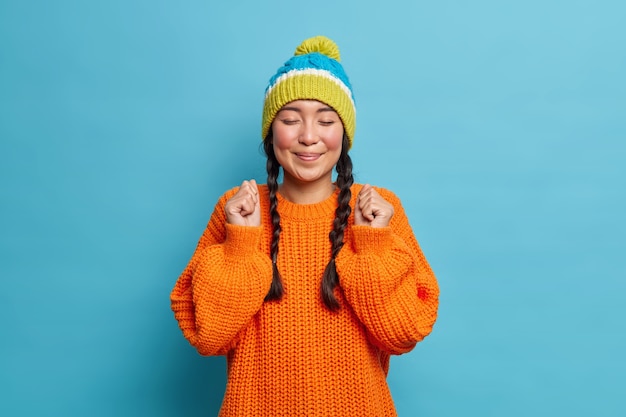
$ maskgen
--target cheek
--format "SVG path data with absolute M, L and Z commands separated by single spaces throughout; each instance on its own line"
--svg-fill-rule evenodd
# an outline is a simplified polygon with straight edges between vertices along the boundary
M 344 132 L 343 129 L 338 129 L 338 131 L 327 137 L 325 142 L 327 147 L 329 151 L 340 151 L 342 146 L 343 140 L 343 136 Z
M 272 134 L 273 140 L 272 140 L 275 152 L 279 152 L 281 150 L 285 150 L 289 149 L 293 141 L 290 136 L 288 131 L 280 127 L 276 127 L 272 126 Z

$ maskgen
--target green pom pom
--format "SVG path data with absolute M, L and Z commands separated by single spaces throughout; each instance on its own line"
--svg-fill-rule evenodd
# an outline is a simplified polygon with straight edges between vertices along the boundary
M 307 54 L 317 52 L 327 56 L 340 62 L 340 55 L 338 46 L 330 39 L 324 36 L 317 36 L 305 40 L 297 47 L 294 54 L 295 56 Z

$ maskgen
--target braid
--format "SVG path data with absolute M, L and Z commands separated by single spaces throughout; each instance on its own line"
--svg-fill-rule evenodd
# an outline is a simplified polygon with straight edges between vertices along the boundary
M 337 256 L 344 244 L 344 231 L 347 225 L 348 218 L 351 212 L 350 202 L 351 196 L 351 187 L 354 181 L 352 170 L 352 161 L 348 153 L 349 144 L 346 136 L 344 135 L 342 150 L 341 154 L 336 166 L 337 176 L 336 184 L 339 188 L 338 203 L 333 224 L 333 229 L 329 234 L 329 238 L 331 242 L 331 258 L 324 272 L 321 285 L 321 296 L 326 307 L 332 311 L 338 310 L 340 306 L 334 294 L 334 290 L 339 282 L 339 277 L 336 268 L 335 260 Z
M 271 286 L 265 298 L 265 301 L 279 300 L 282 298 L 284 291 L 281 278 L 277 266 L 277 260 L 279 240 L 281 231 L 280 216 L 277 209 L 278 203 L 276 195 L 278 188 L 278 178 L 280 166 L 276 159 L 271 141 L 271 137 L 269 134 L 264 143 L 264 149 L 267 156 L 266 170 L 268 175 L 267 182 L 269 191 L 270 205 L 270 212 L 273 229 L 270 252 L 273 268 L 273 274 Z

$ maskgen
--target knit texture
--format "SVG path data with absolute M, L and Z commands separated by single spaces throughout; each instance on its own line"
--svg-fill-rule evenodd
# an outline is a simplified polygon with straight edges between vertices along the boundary
M 408 352 L 431 331 L 437 315 L 439 289 L 436 280 L 414 236 L 399 199 L 392 192 L 377 188 L 382 197 L 394 206 L 395 213 L 388 228 L 354 226 L 354 217 L 350 216 L 345 235 L 345 244 L 336 260 L 340 281 L 335 293 L 341 305 L 339 312 L 330 312 L 320 298 L 321 277 L 330 257 L 331 244 L 328 237 L 337 204 L 337 192 L 325 201 L 309 205 L 294 204 L 277 195 L 282 228 L 278 263 L 286 293 L 280 301 L 263 302 L 272 281 L 272 267 L 270 257 L 271 226 L 268 189 L 263 185 L 258 187 L 261 198 L 262 225 L 258 228 L 226 224 L 224 204 L 238 189 L 230 190 L 219 200 L 190 262 L 179 278 L 171 294 L 171 306 L 185 337 L 202 355 L 227 355 L 228 380 L 220 416 L 290 416 L 380 417 L 397 415 L 386 381 L 390 355 Z M 362 185 L 353 185 L 351 207 Z
M 317 100 L 326 104 L 333 108 L 341 119 L 351 147 L 356 125 L 356 111 L 351 84 L 340 62 L 340 54 L 337 45 L 331 40 L 322 36 L 317 36 L 304 41 L 297 48 L 293 57 L 284 64 L 270 80 L 265 91 L 265 98 L 262 119 L 262 139 L 266 137 L 277 112 L 285 105 L 294 100 L 305 99 Z

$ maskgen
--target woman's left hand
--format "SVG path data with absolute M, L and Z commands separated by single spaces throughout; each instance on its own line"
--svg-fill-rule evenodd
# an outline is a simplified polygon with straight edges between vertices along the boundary
M 356 201 L 354 217 L 355 221 L 355 225 L 364 225 L 378 228 L 387 227 L 394 213 L 394 209 L 392 205 L 383 198 L 380 195 L 371 185 L 366 184 L 359 193 Z

